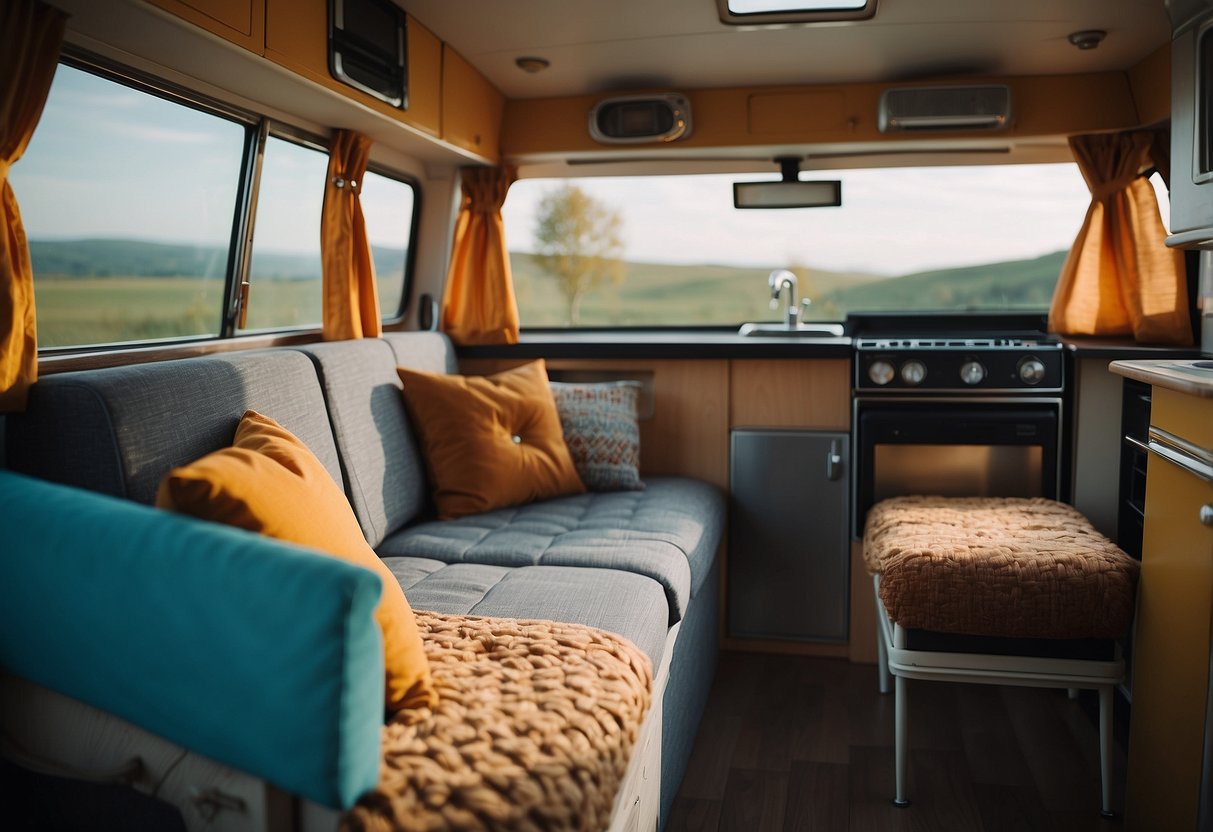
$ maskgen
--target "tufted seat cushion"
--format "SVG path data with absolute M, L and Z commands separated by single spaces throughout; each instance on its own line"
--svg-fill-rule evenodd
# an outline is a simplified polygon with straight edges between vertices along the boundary
M 953 498 L 912 496 L 884 500 L 867 513 L 863 553 L 868 572 L 880 575 L 880 598 L 891 619 L 906 628 L 982 636 L 1060 639 L 1113 638 L 1125 635 L 1134 607 L 1138 564 L 1091 526 L 1082 514 L 1070 506 L 1047 499 L 997 498 Z
M 384 559 L 414 609 L 448 614 L 550 620 L 582 624 L 618 634 L 628 639 L 647 655 L 654 667 L 660 666 L 666 638 L 668 614 L 661 586 L 644 576 L 598 569 L 534 566 L 515 568 L 474 564 L 449 564 L 426 558 L 405 557 Z
M 644 491 L 589 493 L 492 511 L 449 521 L 434 521 L 409 527 L 387 537 L 377 549 L 381 557 L 406 556 L 429 558 L 449 563 L 473 563 L 514 567 L 534 565 L 595 567 L 621 570 L 652 578 L 664 588 L 669 603 L 671 624 L 681 619 L 689 600 L 701 590 L 715 554 L 716 541 L 720 538 L 724 506 L 719 490 L 699 481 L 677 478 L 652 478 Z

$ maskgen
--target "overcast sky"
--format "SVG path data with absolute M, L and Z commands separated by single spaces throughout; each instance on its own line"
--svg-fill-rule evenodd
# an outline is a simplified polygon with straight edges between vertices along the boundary
M 626 260 L 673 263 L 712 263 L 769 267 L 795 264 L 831 270 L 896 275 L 926 269 L 1033 257 L 1070 247 L 1090 202 L 1088 192 L 1074 164 L 805 172 L 801 177 L 842 179 L 841 208 L 738 211 L 732 207 L 731 182 L 740 179 L 773 179 L 775 175 L 582 178 L 576 184 L 622 215 Z M 36 135 L 10 176 L 30 239 L 118 237 L 223 246 L 229 240 L 244 133 L 240 125 L 107 82 L 61 66 Z M 263 174 L 263 204 L 279 209 L 262 211 L 256 226 L 256 247 L 268 251 L 318 251 L 320 201 L 326 161 L 320 153 L 279 143 L 273 146 Z M 377 245 L 401 245 L 411 198 L 405 188 L 367 187 L 362 197 L 371 239 Z M 559 183 L 553 180 L 523 180 L 513 185 L 504 210 L 509 248 L 531 252 L 536 207 L 542 194 Z

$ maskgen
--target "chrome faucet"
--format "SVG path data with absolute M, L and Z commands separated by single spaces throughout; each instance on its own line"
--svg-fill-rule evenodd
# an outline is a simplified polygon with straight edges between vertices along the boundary
M 784 289 L 788 289 L 788 298 L 785 317 L 786 326 L 790 329 L 796 328 L 801 318 L 811 304 L 811 300 L 807 298 L 803 299 L 798 306 L 796 297 L 797 285 L 797 276 L 789 270 L 779 269 L 771 272 L 768 278 L 768 283 L 771 295 L 770 309 L 777 309 L 780 297 Z

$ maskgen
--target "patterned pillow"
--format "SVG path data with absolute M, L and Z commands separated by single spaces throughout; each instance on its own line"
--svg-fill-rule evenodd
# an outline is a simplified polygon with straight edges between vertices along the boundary
M 641 490 L 645 487 L 638 473 L 640 440 L 637 419 L 637 407 L 641 384 L 635 381 L 586 384 L 550 382 L 565 439 L 576 469 L 586 487 L 594 491 L 625 490 Z

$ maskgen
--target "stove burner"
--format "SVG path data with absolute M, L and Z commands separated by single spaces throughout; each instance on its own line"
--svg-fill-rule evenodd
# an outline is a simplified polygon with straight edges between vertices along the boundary
M 1053 342 L 1044 340 L 1013 338 L 951 338 L 947 339 L 859 339 L 856 343 L 857 348 L 862 350 L 925 349 L 958 349 L 1027 348 L 1041 346 L 1048 348 L 1053 346 Z

